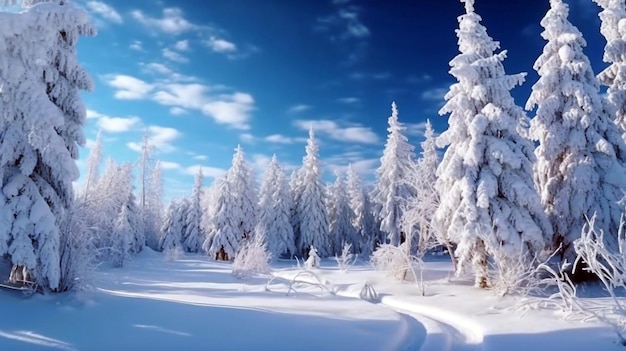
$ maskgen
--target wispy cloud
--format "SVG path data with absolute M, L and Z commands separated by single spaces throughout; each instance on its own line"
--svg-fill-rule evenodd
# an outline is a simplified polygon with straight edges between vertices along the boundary
M 335 140 L 345 142 L 351 142 L 367 144 L 376 144 L 379 140 L 377 135 L 369 127 L 365 127 L 357 124 L 343 127 L 336 122 L 331 120 L 296 120 L 293 125 L 302 130 L 307 130 L 312 127 L 316 133 L 324 134 Z
M 145 26 L 169 34 L 178 35 L 196 28 L 198 28 L 186 19 L 185 18 L 182 10 L 178 8 L 165 8 L 161 18 L 152 17 L 147 15 L 140 10 L 131 11 L 131 16 L 136 20 Z
M 188 113 L 188 111 L 182 108 L 178 107 L 173 107 L 169 109 L 170 114 L 171 114 L 175 116 L 179 116 L 184 115 Z
M 424 135 L 425 130 L 426 122 L 421 122 L 419 123 L 405 123 L 404 125 L 406 129 L 406 134 L 409 136 L 415 136 L 420 137 Z
M 103 2 L 97 1 L 88 1 L 86 4 L 88 10 L 92 13 L 97 15 L 102 18 L 106 20 L 114 23 L 119 24 L 123 23 L 123 19 L 121 15 L 111 6 Z
M 436 87 L 423 91 L 420 97 L 424 100 L 431 101 L 439 101 L 443 103 L 445 94 L 448 92 L 449 88 L 447 87 Z
M 168 48 L 164 48 L 162 51 L 162 55 L 167 59 L 175 62 L 182 63 L 187 63 L 189 60 L 185 57 L 179 53 Z
M 354 171 L 364 177 L 370 177 L 375 173 L 375 169 L 379 166 L 380 162 L 379 158 L 365 157 L 362 152 L 350 151 L 333 155 L 323 160 L 326 171 L 331 174 L 338 172 L 346 173 L 349 165 L 351 165 Z
M 190 49 L 189 42 L 188 40 L 181 40 L 177 42 L 176 42 L 174 46 L 175 49 L 181 51 L 187 51 Z
M 176 170 L 181 169 L 181 165 L 180 164 L 175 162 L 163 161 L 161 159 L 160 164 L 162 169 L 165 170 Z
M 370 30 L 361 19 L 361 8 L 355 5 L 349 4 L 349 1 L 341 0 L 333 0 L 334 12 L 328 15 L 317 18 L 313 27 L 315 31 L 328 35 L 331 42 L 335 43 L 338 51 L 346 56 L 343 63 L 346 65 L 352 65 L 360 61 L 366 56 L 368 49 L 368 45 L 367 40 L 371 34 Z
M 129 117 L 127 118 L 117 117 L 101 116 L 98 120 L 98 125 L 100 129 L 107 132 L 116 133 L 120 133 L 127 132 L 131 130 L 135 127 L 141 124 L 141 119 L 137 117 Z
M 386 80 L 391 78 L 392 74 L 389 72 L 375 72 L 371 73 L 361 72 L 353 72 L 348 75 L 348 79 L 355 80 Z
M 340 98 L 336 100 L 339 102 L 345 104 L 351 105 L 359 103 L 361 101 L 359 98 L 355 97 L 343 97 L 345 98 Z
M 147 130 L 151 143 L 155 148 L 155 149 L 162 152 L 167 153 L 174 151 L 176 148 L 173 144 L 173 142 L 180 138 L 183 134 L 175 128 L 152 125 L 147 127 Z M 141 142 L 130 142 L 126 144 L 130 149 L 139 152 L 141 151 Z
M 143 47 L 143 43 L 142 42 L 138 40 L 134 40 L 129 46 L 129 49 L 136 51 L 144 51 Z
M 213 36 L 208 39 L 206 43 L 214 52 L 219 53 L 232 53 L 237 51 L 237 45 L 234 43 L 221 38 L 218 38 Z
M 249 133 L 244 133 L 240 134 L 239 138 L 241 142 L 249 144 L 253 143 L 256 141 L 256 137 L 253 135 Z
M 295 105 L 288 108 L 287 112 L 290 114 L 296 114 L 301 113 L 307 111 L 311 109 L 311 106 L 304 104 L 297 104 L 299 105 Z
M 153 83 L 148 83 L 141 79 L 126 75 L 104 75 L 105 82 L 115 89 L 114 98 L 130 100 L 150 99 L 162 105 L 170 107 L 172 114 L 181 113 L 185 110 L 196 110 L 213 119 L 216 123 L 226 125 L 232 128 L 242 130 L 248 130 L 252 112 L 255 110 L 255 101 L 252 95 L 245 92 L 233 91 L 222 86 L 210 86 L 198 83 L 175 83 L 160 81 Z M 166 72 L 165 66 L 153 63 L 150 68 Z
M 112 75 L 108 75 L 104 77 L 107 83 L 112 87 L 116 89 L 114 97 L 121 100 L 132 100 L 143 99 L 147 97 L 154 87 L 143 80 L 131 76 L 120 74 L 114 74 Z
M 302 143 L 307 141 L 307 138 L 298 137 L 296 138 L 286 136 L 279 134 L 273 134 L 267 136 L 263 138 L 263 140 L 270 143 L 283 144 L 287 144 Z

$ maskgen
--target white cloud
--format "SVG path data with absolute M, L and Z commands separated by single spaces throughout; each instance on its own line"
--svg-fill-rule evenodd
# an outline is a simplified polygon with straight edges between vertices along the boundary
M 311 109 L 311 106 L 304 104 L 299 104 L 290 107 L 287 112 L 290 114 L 295 114 L 303 112 Z
M 163 161 L 159 161 L 160 163 L 161 168 L 164 170 L 174 170 L 181 169 L 181 165 L 179 163 L 173 162 Z
M 256 139 L 255 136 L 249 133 L 242 133 L 239 137 L 242 142 L 247 143 L 254 143 Z
M 209 102 L 202 107 L 202 112 L 206 115 L 213 117 L 216 123 L 220 124 L 224 124 L 236 129 L 247 130 L 250 128 L 249 123 L 251 113 L 254 108 L 254 98 L 249 94 L 240 92 L 236 92 L 232 94 L 224 94 L 219 96 L 219 100 Z
M 205 161 L 209 158 L 205 155 L 195 155 L 194 154 L 193 159 L 198 160 Z
M 189 49 L 189 41 L 187 40 L 179 40 L 181 41 L 177 41 L 175 45 L 174 44 L 175 49 L 179 50 L 180 51 L 188 51 Z
M 172 75 L 174 72 L 167 66 L 165 64 L 152 62 L 153 63 L 140 63 L 141 68 L 142 66 L 142 71 L 152 74 L 168 75 Z
M 201 165 L 194 165 L 183 169 L 183 173 L 189 175 L 195 176 L 200 168 L 201 169 L 202 169 L 203 176 L 208 177 L 216 178 L 226 173 L 226 170 L 220 168 L 203 166 Z
M 438 88 L 434 88 L 424 91 L 420 97 L 424 100 L 435 101 L 439 101 L 443 102 L 444 100 L 445 94 L 448 92 L 449 88 L 445 87 L 436 87 Z
M 166 48 L 162 50 L 162 55 L 167 59 L 175 62 L 182 63 L 186 63 L 189 61 L 188 59 L 177 52 Z
M 342 40 L 356 39 L 358 40 L 366 38 L 371 34 L 369 29 L 360 19 L 360 12 L 358 7 L 354 6 L 339 6 L 336 12 L 330 15 L 323 17 L 319 17 L 315 27 L 318 31 L 327 32 L 339 31 L 339 35 L 333 35 L 332 38 L 338 38 Z M 344 5 L 347 1 L 334 3 L 337 5 Z
M 299 142 L 306 142 L 308 138 L 295 138 L 289 137 L 279 134 L 274 134 L 265 137 L 264 140 L 267 142 L 281 144 L 291 144 Z
M 327 120 L 296 120 L 293 125 L 302 130 L 307 130 L 311 127 L 317 133 L 322 133 L 327 135 L 334 140 L 345 142 L 351 142 L 369 144 L 374 144 L 378 142 L 378 137 L 370 128 L 359 125 L 344 127 L 339 126 L 335 121 Z
M 183 135 L 176 129 L 172 128 L 152 125 L 147 128 L 147 130 L 150 140 L 151 145 L 153 145 L 156 150 L 166 153 L 176 150 L 176 147 L 172 143 Z M 141 142 L 130 142 L 126 144 L 130 149 L 137 152 L 141 152 Z
M 163 11 L 163 18 L 157 18 L 151 17 L 138 10 L 132 11 L 131 14 L 133 18 L 147 27 L 171 34 L 177 35 L 191 30 L 197 27 L 184 18 L 182 10 L 178 8 L 165 8 Z
M 93 110 L 87 109 L 86 112 L 86 118 L 89 119 L 96 119 L 102 117 L 103 115 Z
M 178 116 L 183 115 L 188 113 L 188 111 L 182 108 L 178 107 L 171 107 L 169 111 L 171 115 Z
M 344 97 L 346 98 L 341 98 L 337 99 L 337 101 L 342 103 L 352 105 L 352 104 L 356 104 L 360 102 L 360 99 L 356 97 Z
M 129 45 L 129 49 L 137 51 L 144 51 L 143 47 L 143 43 L 141 41 L 137 40 L 135 40 Z
M 122 16 L 111 6 L 105 3 L 97 1 L 90 1 L 86 3 L 87 8 L 92 12 L 100 16 L 109 21 L 119 24 L 123 22 Z
M 418 123 L 408 123 L 404 124 L 404 125 L 406 129 L 406 134 L 409 136 L 423 136 L 425 131 L 426 122 L 422 122 Z
M 123 117 L 113 117 L 105 116 L 101 115 L 98 120 L 98 126 L 104 131 L 114 133 L 121 133 L 129 131 L 134 127 L 141 124 L 141 119 L 137 117 L 121 118 Z
M 114 94 L 115 98 L 123 100 L 133 100 L 146 98 L 153 88 L 153 85 L 149 84 L 142 80 L 128 75 L 110 75 L 105 77 L 107 84 L 118 90 Z
M 215 37 L 211 37 L 206 43 L 214 52 L 221 53 L 232 53 L 236 51 L 237 51 L 237 45 L 224 39 L 217 38 Z

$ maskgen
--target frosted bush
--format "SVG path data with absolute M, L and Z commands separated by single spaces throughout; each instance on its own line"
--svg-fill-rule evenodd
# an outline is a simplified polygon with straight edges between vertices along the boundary
M 267 251 L 263 236 L 259 235 L 255 235 L 253 239 L 245 242 L 237 253 L 232 265 L 232 273 L 235 277 L 240 278 L 248 277 L 257 274 L 268 274 L 272 271 L 269 263 L 271 259 L 271 254 Z

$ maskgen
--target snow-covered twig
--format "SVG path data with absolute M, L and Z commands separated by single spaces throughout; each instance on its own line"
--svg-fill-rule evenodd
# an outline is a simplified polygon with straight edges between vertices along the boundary
M 349 267 L 353 265 L 357 258 L 357 255 L 351 253 L 352 249 L 352 244 L 348 243 L 344 243 L 340 257 L 336 256 L 334 258 L 337 263 L 340 270 L 346 272 L 344 271 L 348 271 Z
M 304 270 L 297 273 L 289 282 L 288 289 L 285 295 L 289 295 L 291 292 L 298 293 L 298 291 L 296 288 L 297 285 L 307 285 L 317 287 L 321 289 L 326 291 L 331 294 L 336 294 L 329 286 L 329 282 L 323 279 L 316 273 L 312 271 L 308 270 Z M 269 287 L 275 280 L 284 278 L 277 276 L 273 276 L 266 284 L 265 291 L 271 291 Z

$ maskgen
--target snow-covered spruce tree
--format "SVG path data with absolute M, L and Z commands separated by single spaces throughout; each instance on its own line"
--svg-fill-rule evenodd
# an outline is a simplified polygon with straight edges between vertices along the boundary
M 112 235 L 113 237 L 113 247 L 111 247 L 111 261 L 114 266 L 121 267 L 130 259 L 130 253 L 134 243 L 134 239 L 132 224 L 133 226 L 133 215 L 130 211 L 128 204 L 125 203 L 122 207 L 118 215 Z
M 59 226 L 73 200 L 72 182 L 78 178 L 78 170 L 74 161 L 78 158 L 78 146 L 84 144 L 83 127 L 85 123 L 85 109 L 81 101 L 79 90 L 92 90 L 93 83 L 76 59 L 75 46 L 79 37 L 95 35 L 95 29 L 90 25 L 88 15 L 65 1 L 50 1 L 26 6 L 23 13 L 0 13 L 0 22 L 5 30 L 0 32 L 0 117 L 0 186 L 3 196 L 0 213 L 13 213 L 13 219 L 9 225 L 0 227 L 0 249 L 5 249 L 0 255 L 8 253 L 13 265 L 25 267 L 40 286 L 57 291 L 65 278 L 60 269 L 60 235 L 64 235 Z
M 253 171 L 246 161 L 243 149 L 239 145 L 235 150 L 231 167 L 226 175 L 234 201 L 235 208 L 231 214 L 236 217 L 232 217 L 232 222 L 235 223 L 242 239 L 252 236 L 257 220 L 257 196 L 255 186 L 255 181 Z
M 102 134 L 99 130 L 95 143 L 91 149 L 88 157 L 86 166 L 87 170 L 85 183 L 82 191 L 83 193 L 81 197 L 83 200 L 87 200 L 99 178 L 99 171 L 102 161 Z
M 149 226 L 145 231 L 146 245 L 154 250 L 158 250 L 158 244 L 162 235 L 160 230 L 163 220 L 163 188 L 162 169 L 160 161 L 156 161 L 149 178 L 149 185 L 150 185 L 146 194 L 146 209 L 144 219 Z
M 290 212 L 290 222 L 292 226 L 294 234 L 294 243 L 296 243 L 296 248 L 298 254 L 300 252 L 297 246 L 300 240 L 300 221 L 298 215 L 297 207 L 301 197 L 302 193 L 302 189 L 299 175 L 297 170 L 294 170 L 290 175 L 289 182 L 289 186 L 291 198 L 293 199 L 293 203 Z
M 321 179 L 321 167 L 318 158 L 318 145 L 315 139 L 312 127 L 309 132 L 309 137 L 306 148 L 306 154 L 303 158 L 303 164 L 301 168 L 298 172 L 299 179 L 300 193 L 296 206 L 297 218 L 299 222 L 299 236 L 297 244 L 297 248 L 302 256 L 306 257 L 311 246 L 316 248 L 320 257 L 328 257 L 330 254 L 331 244 L 329 238 L 329 228 L 328 217 L 326 209 L 326 196 L 325 186 Z
M 398 110 L 395 102 L 392 102 L 392 115 L 388 119 L 388 135 L 380 165 L 376 172 L 376 184 L 371 196 L 381 221 L 381 231 L 387 234 L 390 245 L 398 246 L 404 238 L 401 229 L 402 208 L 405 200 L 415 195 L 415 190 L 413 186 L 404 181 L 409 173 L 414 161 L 413 148 L 404 134 L 405 127 L 398 121 Z
M 259 196 L 259 220 L 255 231 L 255 235 L 262 235 L 265 239 L 267 248 L 273 257 L 278 257 L 283 256 L 290 257 L 296 254 L 295 244 L 292 225 L 290 220 L 293 203 L 289 189 L 288 181 L 284 171 L 278 161 L 274 154 L 266 170 Z
M 203 250 L 212 258 L 216 260 L 233 260 L 243 240 L 240 230 L 240 222 L 236 222 L 241 218 L 241 208 L 237 206 L 237 202 L 234 193 L 231 188 L 231 183 L 226 176 L 217 178 L 214 185 L 216 193 L 215 193 L 213 214 L 210 221 L 209 231 L 203 245 Z
M 360 178 L 351 165 L 348 166 L 346 187 L 349 200 L 349 205 L 354 215 L 352 223 L 357 232 L 358 239 L 356 249 L 361 255 L 367 257 L 371 254 L 375 247 L 378 231 L 376 227 L 376 222 L 372 210 L 372 206 L 367 192 L 364 187 Z
M 342 249 L 345 243 L 352 245 L 353 250 L 358 249 L 359 241 L 358 234 L 353 224 L 355 215 L 350 206 L 344 177 L 341 173 L 337 172 L 335 182 L 328 188 L 327 203 L 329 222 L 329 229 L 331 249 L 330 254 L 336 256 L 342 254 Z
M 586 220 L 597 214 L 596 227 L 606 233 L 605 239 L 610 247 L 615 247 L 620 217 L 623 207 L 618 204 L 626 187 L 625 168 L 626 147 L 599 94 L 599 86 L 589 61 L 583 52 L 586 43 L 579 30 L 568 21 L 568 6 L 560 0 L 550 0 L 551 8 L 540 23 L 545 28 L 541 36 L 548 41 L 533 67 L 539 73 L 539 79 L 532 88 L 532 93 L 526 105 L 527 110 L 537 106 L 536 117 L 531 120 L 530 136 L 540 144 L 535 151 L 537 158 L 534 168 L 536 186 L 540 190 L 541 201 L 552 224 L 554 233 L 554 248 L 563 243 L 563 258 L 574 259 L 572 242 L 579 237 Z
M 203 191 L 203 185 L 204 179 L 201 168 L 199 169 L 195 176 L 195 180 L 189 206 L 185 220 L 185 231 L 182 238 L 183 242 L 183 249 L 188 252 L 197 252 L 201 250 L 202 244 L 206 235 L 202 226 L 202 221 L 203 211 L 202 207 Z
M 605 38 L 607 42 L 604 53 L 603 60 L 610 65 L 597 76 L 600 82 L 608 87 L 608 103 L 611 109 L 611 115 L 618 126 L 622 135 L 622 139 L 626 141 L 626 58 L 624 54 L 626 51 L 626 4 L 620 0 L 592 0 L 604 9 L 598 14 L 602 22 L 600 31 Z
M 178 201 L 171 201 L 167 209 L 161 230 L 163 234 L 160 240 L 159 247 L 159 251 L 167 252 L 173 250 L 183 247 L 182 237 L 186 230 L 186 223 L 187 213 L 191 203 L 188 199 L 184 198 Z
M 533 147 L 524 130 L 528 119 L 523 110 L 514 103 L 509 91 L 523 81 L 525 74 L 506 75 L 503 64 L 507 52 L 494 53 L 499 47 L 499 43 L 494 41 L 480 23 L 481 17 L 474 12 L 473 0 L 464 0 L 466 13 L 458 18 L 459 26 L 457 33 L 460 53 L 450 63 L 450 72 L 457 80 L 445 97 L 446 103 L 439 112 L 443 115 L 449 113 L 449 128 L 437 138 L 438 147 L 448 146 L 437 172 L 438 179 L 436 185 L 441 201 L 435 215 L 436 219 L 452 241 L 457 244 L 456 255 L 459 261 L 458 274 L 469 264 L 473 265 L 476 287 L 487 287 L 487 259 L 494 252 L 499 252 L 498 257 L 509 256 L 519 256 L 520 252 L 538 252 L 544 248 L 547 240 L 551 238 L 551 231 L 534 186 L 532 177 Z
M 126 222 L 123 226 L 128 231 L 127 235 L 131 243 L 129 250 L 132 253 L 138 253 L 142 251 L 145 245 L 145 240 L 142 217 L 142 213 L 137 204 L 136 198 L 134 194 L 133 177 L 133 165 L 128 162 L 118 166 L 115 182 L 116 185 L 113 191 L 120 193 L 122 204 L 117 211 L 117 216 L 112 218 L 118 219 L 114 225 L 113 234 L 110 248 L 114 254 L 117 247 L 126 247 L 125 242 L 119 243 L 127 239 L 115 234 L 118 227 L 120 227 L 120 217 Z M 124 215 L 121 214 L 122 210 L 126 212 Z

